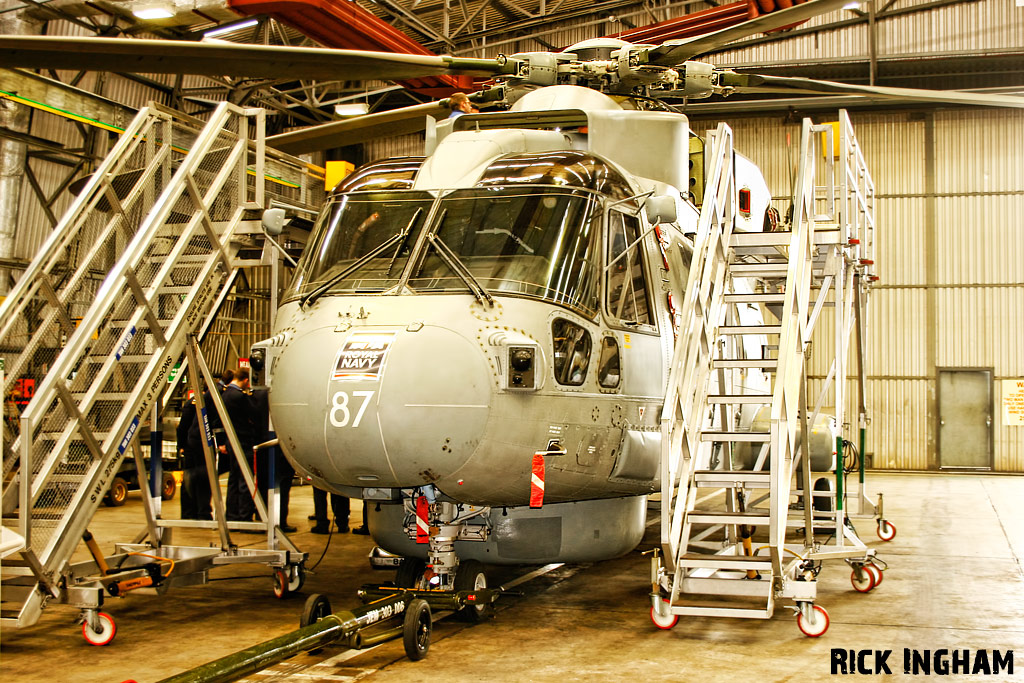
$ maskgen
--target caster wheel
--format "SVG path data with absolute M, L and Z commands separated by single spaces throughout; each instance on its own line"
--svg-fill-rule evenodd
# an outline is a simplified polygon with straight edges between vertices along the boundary
M 116 634 L 116 626 L 111 616 L 107 613 L 99 612 L 97 616 L 100 627 L 100 630 L 95 630 L 90 626 L 88 618 L 83 623 L 82 630 L 84 638 L 92 645 L 101 646 L 108 645 L 114 638 Z
M 678 623 L 678 615 L 669 613 L 667 616 L 662 616 L 652 604 L 650 611 L 650 616 L 651 620 L 656 627 L 663 630 L 670 630 Z M 666 599 L 662 598 L 663 603 L 667 606 L 670 602 Z
M 294 565 L 290 565 L 288 569 L 288 574 L 289 580 L 288 589 L 290 593 L 295 593 L 301 590 L 306 577 L 306 572 L 303 565 L 299 564 Z
M 864 569 L 872 574 L 874 581 L 874 587 L 878 587 L 882 583 L 883 579 L 883 573 L 880 567 L 872 563 L 868 563 L 870 564 L 865 565 Z
M 432 629 L 432 618 L 430 608 L 426 601 L 417 599 L 410 602 L 405 614 L 403 622 L 403 643 L 405 651 L 410 660 L 418 661 L 425 657 L 429 649 Z
M 817 605 L 811 605 L 810 618 L 805 618 L 803 610 L 797 615 L 797 624 L 800 631 L 807 637 L 818 637 L 824 634 L 828 630 L 830 623 L 829 617 L 827 612 L 824 608 Z
M 871 591 L 876 585 L 876 578 L 873 572 L 869 569 L 869 565 L 864 565 L 859 570 L 855 568 L 851 573 L 851 583 L 853 587 L 857 592 L 866 593 Z M 858 579 L 858 573 L 860 576 Z
M 878 521 L 876 533 L 881 540 L 887 542 L 894 539 L 897 531 L 895 526 L 886 520 L 883 519 Z
M 288 597 L 291 592 L 289 588 L 291 580 L 287 571 L 279 568 L 274 570 L 273 575 L 273 591 L 276 598 L 281 599 Z
M 308 597 L 304 607 L 303 612 L 300 618 L 300 627 L 305 627 L 313 624 L 332 613 L 330 602 L 328 597 L 319 593 L 314 593 Z
M 487 588 L 487 581 L 483 566 L 478 560 L 467 560 L 460 563 L 457 568 L 453 586 L 455 591 L 473 591 Z M 457 613 L 460 619 L 473 623 L 483 621 L 493 616 L 494 612 L 493 602 L 485 604 L 470 605 L 463 608 Z

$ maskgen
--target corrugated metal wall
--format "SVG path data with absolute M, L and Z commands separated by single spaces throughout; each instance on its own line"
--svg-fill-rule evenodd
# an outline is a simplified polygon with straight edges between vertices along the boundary
M 1024 473 L 1024 428 L 1003 425 L 998 380 L 1024 377 L 1024 353 L 1019 340 L 1024 336 L 1024 278 L 1020 265 L 1024 252 L 1024 111 L 966 109 L 882 114 L 850 114 L 875 181 L 877 193 L 877 269 L 881 279 L 868 304 L 866 346 L 867 401 L 871 418 L 867 445 L 877 467 L 915 470 L 936 469 L 936 368 L 991 368 L 996 382 L 993 410 L 994 470 Z M 727 120 L 736 132 L 737 148 L 761 166 L 776 197 L 789 195 L 789 163 L 786 151 L 786 134 L 790 133 L 794 151 L 798 143 L 798 127 L 775 116 Z M 816 350 L 831 346 L 834 336 L 831 312 L 826 308 L 814 340 Z M 856 436 L 857 386 L 849 381 L 846 402 L 847 437 Z M 811 363 L 812 395 L 818 392 L 829 369 L 819 353 Z M 695 131 L 713 127 L 714 121 L 693 120 Z M 853 356 L 846 367 L 851 378 L 857 370 Z M 935 170 L 929 180 L 929 159 Z
M 880 58 L 962 51 L 993 53 L 1005 49 L 1019 49 L 1024 42 L 1024 15 L 1014 3 L 1001 0 L 979 0 L 932 8 L 924 12 L 909 13 L 880 19 L 877 23 L 877 54 Z M 716 52 L 712 61 L 721 66 L 785 64 L 845 60 L 855 57 L 865 58 L 869 55 L 868 26 L 866 22 L 848 27 L 804 34 L 793 38 Z M 797 28 L 801 30 L 853 18 L 853 14 L 843 11 L 817 17 Z M 900 2 L 896 9 L 904 9 L 914 5 L 928 5 L 927 0 Z

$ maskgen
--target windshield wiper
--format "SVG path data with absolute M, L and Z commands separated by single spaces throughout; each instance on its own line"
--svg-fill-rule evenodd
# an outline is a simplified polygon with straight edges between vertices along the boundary
M 494 302 L 492 297 L 486 289 L 472 274 L 461 260 L 436 233 L 430 233 L 427 238 L 434 247 L 442 261 L 464 282 L 471 292 L 482 305 L 486 302 L 492 306 Z M 437 222 L 442 224 L 444 216 Z
M 315 302 L 322 295 L 353 272 L 386 251 L 392 246 L 398 244 L 397 250 L 400 250 L 422 212 L 422 207 L 418 207 L 414 214 L 405 228 L 354 262 L 324 283 L 303 297 L 300 301 L 300 306 L 304 307 Z M 399 252 L 396 250 L 395 258 Z M 392 265 L 394 261 L 393 256 Z

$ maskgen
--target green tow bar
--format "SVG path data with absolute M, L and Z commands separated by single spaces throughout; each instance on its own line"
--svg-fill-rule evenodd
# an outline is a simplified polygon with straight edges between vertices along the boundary
M 211 683 L 225 681 L 232 681 L 305 651 L 319 648 L 341 639 L 355 635 L 360 630 L 404 613 L 416 597 L 410 592 L 402 591 L 350 611 L 343 611 L 328 615 L 313 624 L 203 665 L 189 671 L 165 679 L 159 683 Z

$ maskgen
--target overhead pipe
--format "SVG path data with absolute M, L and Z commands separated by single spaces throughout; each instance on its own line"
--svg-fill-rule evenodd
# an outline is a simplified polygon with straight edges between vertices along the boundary
M 7 261 L 15 258 L 15 235 L 18 227 L 22 184 L 27 158 L 27 146 L 25 142 L 0 136 L 0 260 Z M 0 127 L 16 133 L 28 134 L 30 123 L 30 108 L 5 98 L 0 98 Z M 11 35 L 32 35 L 40 33 L 42 23 L 32 19 L 23 12 L 8 12 L 0 16 L 0 33 Z M 8 268 L 0 268 L 0 296 L 6 295 L 9 289 L 10 273 Z

